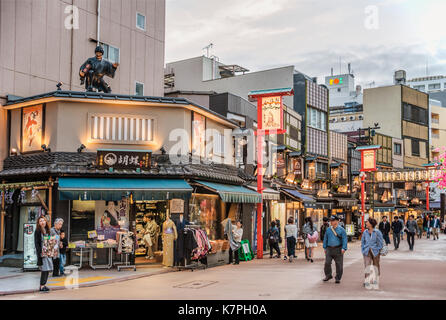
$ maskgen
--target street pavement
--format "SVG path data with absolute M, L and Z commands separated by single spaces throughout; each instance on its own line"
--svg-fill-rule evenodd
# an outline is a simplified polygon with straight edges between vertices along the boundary
M 200 270 L 165 273 L 136 279 L 70 290 L 60 290 L 47 293 L 39 293 L 3 296 L 0 299 L 74 299 L 78 300 L 99 299 L 149 299 L 172 300 L 179 299 L 192 300 L 209 299 L 224 300 L 251 299 L 255 300 L 270 299 L 368 299 L 372 300 L 379 299 L 446 299 L 446 236 L 441 233 L 440 240 L 424 239 L 415 241 L 415 251 L 409 251 L 407 241 L 402 241 L 399 251 L 394 251 L 392 243 L 389 247 L 389 254 L 381 259 L 381 275 L 378 289 L 368 290 L 363 287 L 364 270 L 362 256 L 360 250 L 360 242 L 350 243 L 344 259 L 344 275 L 340 284 L 335 284 L 333 279 L 327 283 L 322 282 L 324 259 L 320 244 L 315 254 L 314 263 L 306 262 L 303 251 L 298 251 L 298 259 L 290 263 L 282 259 L 270 259 L 268 254 L 264 259 L 244 262 L 239 265 L 229 265 Z

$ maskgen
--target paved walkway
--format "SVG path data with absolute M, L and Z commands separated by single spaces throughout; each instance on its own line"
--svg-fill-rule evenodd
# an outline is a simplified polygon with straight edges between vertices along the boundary
M 74 274 L 67 270 L 68 276 L 58 277 L 50 277 L 47 286 L 53 290 L 62 290 L 68 288 L 73 288 L 76 284 L 80 287 L 89 287 L 133 279 L 161 274 L 168 272 L 177 271 L 172 269 L 166 269 L 159 265 L 147 266 L 138 267 L 136 271 L 132 269 L 124 269 L 118 272 L 116 268 L 109 270 L 102 269 L 94 270 L 84 267 L 77 272 L 77 280 L 74 280 Z M 26 293 L 31 293 L 36 292 L 39 287 L 40 271 L 24 272 L 19 268 L 0 267 L 0 296 L 13 294 Z
M 292 263 L 283 260 L 266 258 L 249 262 L 242 262 L 238 266 L 229 265 L 202 270 L 175 272 L 151 276 L 132 280 L 110 283 L 92 287 L 82 287 L 76 290 L 67 290 L 55 291 L 45 294 L 26 294 L 0 297 L 4 299 L 155 299 L 171 300 L 176 299 L 194 300 L 199 299 L 251 299 L 255 300 L 268 299 L 418 299 L 446 299 L 446 236 L 442 234 L 440 240 L 416 240 L 414 252 L 409 251 L 406 241 L 402 242 L 399 251 L 394 251 L 391 244 L 389 254 L 381 259 L 381 271 L 380 288 L 376 290 L 367 290 L 363 288 L 363 262 L 359 247 L 359 241 L 350 245 L 345 257 L 344 274 L 341 284 L 335 284 L 333 280 L 327 283 L 322 283 L 324 258 L 321 248 L 317 250 L 314 263 L 306 262 L 302 251 L 298 258 Z

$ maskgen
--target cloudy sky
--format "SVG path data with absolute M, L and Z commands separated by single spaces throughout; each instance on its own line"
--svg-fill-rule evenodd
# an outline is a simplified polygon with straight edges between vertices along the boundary
M 446 0 L 256 0 L 167 0 L 166 17 L 166 62 L 190 58 L 204 54 L 203 48 L 210 43 L 214 44 L 211 54 L 219 57 L 220 61 L 227 64 L 237 64 L 254 71 L 288 65 L 294 65 L 296 69 L 310 76 L 318 76 L 320 83 L 333 66 L 335 74 L 340 71 L 340 59 L 342 72 L 347 72 L 347 63 L 351 62 L 358 84 L 365 86 L 373 81 L 378 85 L 391 83 L 394 71 L 398 69 L 406 69 L 408 78 L 426 76 L 426 64 L 430 75 L 446 74 L 446 21 L 444 17 L 446 10 Z

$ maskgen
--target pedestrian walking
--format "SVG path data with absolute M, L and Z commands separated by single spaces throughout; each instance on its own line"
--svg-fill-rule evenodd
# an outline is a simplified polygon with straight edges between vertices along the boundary
M 383 222 L 382 220 L 379 224 L 379 230 L 381 233 L 385 241 L 386 245 L 389 245 L 390 243 L 390 238 L 389 236 L 391 228 L 390 224 L 387 220 L 387 216 L 383 216 Z
M 435 216 L 432 221 L 432 232 L 433 240 L 435 240 L 439 239 L 439 235 L 441 226 L 441 224 L 440 220 L 438 216 Z
M 324 236 L 323 246 L 325 253 L 325 262 L 324 269 L 325 277 L 323 281 L 328 281 L 333 278 L 332 273 L 332 260 L 336 261 L 335 262 L 336 270 L 335 282 L 339 284 L 342 277 L 343 271 L 343 256 L 347 248 L 347 235 L 345 231 L 339 224 L 339 218 L 336 216 L 330 216 L 330 222 L 331 226 L 327 230 Z
M 377 222 L 374 218 L 369 218 L 366 222 L 366 229 L 363 234 L 361 240 L 361 249 L 363 256 L 364 262 L 365 274 L 364 287 L 369 288 L 370 285 L 377 285 L 377 276 L 380 276 L 380 252 L 384 245 L 384 240 L 383 235 L 381 231 L 375 229 Z M 372 265 L 376 268 L 377 274 L 375 273 L 372 277 Z
M 312 264 L 313 262 L 313 248 L 317 248 L 317 243 L 318 235 L 317 230 L 312 221 L 311 217 L 306 217 L 305 219 L 305 223 L 302 229 L 304 234 L 306 251 L 307 253 L 307 261 L 311 261 Z
M 430 237 L 430 218 L 428 214 L 426 214 L 424 218 L 424 228 L 426 232 L 427 239 L 431 238 Z
M 397 250 L 398 250 L 400 243 L 400 238 L 401 232 L 404 228 L 404 226 L 398 216 L 395 216 L 393 221 L 391 227 L 393 233 L 394 249 Z
M 66 236 L 66 234 L 64 230 L 61 230 L 60 233 L 60 241 L 61 245 L 59 251 L 60 265 L 59 269 L 60 271 L 60 275 L 65 275 L 64 270 L 64 269 L 66 262 L 66 251 L 68 246 L 68 242 Z
M 329 221 L 328 217 L 323 217 L 323 223 L 320 229 L 320 240 L 323 242 L 326 231 L 329 228 L 330 224 L 329 226 Z
M 415 235 L 417 231 L 417 223 L 414 219 L 414 215 L 410 215 L 408 222 L 407 220 L 406 228 L 407 236 L 407 240 L 409 247 L 410 250 L 413 251 L 415 238 Z
M 400 216 L 400 221 L 403 227 L 401 230 L 401 240 L 404 240 L 404 224 L 405 226 L 404 216 Z
M 294 224 L 294 220 L 291 216 L 290 218 L 289 216 L 288 223 L 285 227 L 285 231 L 287 250 L 289 261 L 290 262 L 292 262 L 293 258 L 297 258 L 295 254 L 296 243 L 297 239 L 298 229 L 296 225 Z
M 423 230 L 423 220 L 421 216 L 420 215 L 417 219 L 417 227 L 418 227 L 417 231 L 418 235 L 418 239 L 421 239 L 422 238 Z
M 59 251 L 61 246 L 60 237 L 61 229 L 63 225 L 64 221 L 62 218 L 56 218 L 54 225 L 51 229 L 50 231 L 50 235 L 55 237 L 57 244 L 57 254 L 53 259 L 53 277 L 57 277 L 60 276 L 60 262 Z
M 243 234 L 242 221 L 238 220 L 232 230 L 232 234 L 234 242 L 238 244 L 238 249 L 237 249 L 233 251 L 230 247 L 229 250 L 229 264 L 233 263 L 234 265 L 238 265 L 240 261 L 239 256 L 239 252 L 241 244 L 241 242 Z M 235 262 L 233 262 L 233 256 L 235 256 Z
M 274 249 L 277 253 L 277 254 L 276 258 L 280 258 L 281 255 L 279 247 L 279 231 L 276 225 L 275 221 L 271 221 L 271 226 L 268 231 L 268 242 L 270 249 L 270 258 L 273 258 L 273 251 Z
M 44 216 L 40 216 L 37 221 L 36 228 L 34 235 L 35 248 L 37 257 L 37 264 L 41 271 L 40 283 L 40 287 L 39 291 L 48 293 L 49 289 L 46 285 L 48 278 L 49 272 L 53 270 L 53 261 L 51 257 L 48 253 L 52 252 L 48 246 L 49 244 L 50 230 L 46 219 Z

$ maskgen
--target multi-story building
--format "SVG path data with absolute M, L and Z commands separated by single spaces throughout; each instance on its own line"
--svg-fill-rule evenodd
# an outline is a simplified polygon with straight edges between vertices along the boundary
M 138 1 L 108 0 L 70 1 L 56 0 L 52 2 L 1 0 L 0 8 L 0 104 L 4 104 L 7 96 L 28 96 L 56 90 L 56 84 L 63 82 L 62 90 L 85 91 L 79 80 L 79 68 L 86 59 L 93 56 L 96 45 L 101 44 L 104 50 L 104 58 L 119 63 L 118 71 L 113 79 L 107 80 L 114 93 L 163 96 L 163 91 L 165 32 L 165 0 L 146 0 Z M 4 144 L 5 132 L 0 132 L 0 163 L 8 154 Z M 6 128 L 6 112 L 2 109 L 0 113 L 0 129 Z
M 363 112 L 363 105 L 352 105 L 348 104 L 341 107 L 330 107 L 329 122 L 329 126 L 330 130 L 340 132 L 351 132 L 363 128 L 363 121 L 364 117 Z
M 430 99 L 430 110 L 431 108 L 430 117 L 430 129 L 431 127 L 430 136 L 430 140 L 431 142 L 429 151 L 431 156 L 431 160 L 433 160 L 440 155 L 442 147 L 446 147 L 446 107 L 443 107 L 439 101 Z
M 379 132 L 386 136 L 403 140 L 404 150 L 404 157 L 403 164 L 405 168 L 420 167 L 424 164 L 428 163 L 430 159 L 429 144 L 429 95 L 401 84 L 396 85 L 366 89 L 364 91 L 364 127 L 372 126 L 379 123 Z M 390 150 L 397 147 L 393 146 Z
M 428 93 L 432 93 L 446 90 L 446 76 L 438 75 L 440 76 L 430 76 L 415 78 L 408 80 L 407 83 L 410 87 L 420 91 Z
M 329 90 L 329 103 L 330 109 L 333 107 L 341 107 L 347 104 L 352 106 L 357 105 L 361 105 L 363 102 L 363 96 L 362 89 L 359 85 L 355 87 L 355 76 L 351 73 L 346 74 L 334 75 L 325 77 L 325 84 Z
M 202 56 L 194 58 L 173 62 L 166 64 L 165 73 L 165 94 L 169 96 L 180 93 L 203 92 L 231 93 L 244 99 L 248 99 L 249 92 L 255 90 L 265 90 L 273 88 L 285 88 L 292 87 L 294 91 L 294 97 L 286 96 L 283 100 L 285 105 L 297 112 L 302 118 L 301 132 L 302 150 L 301 156 L 307 156 L 311 159 L 309 165 L 314 166 L 319 178 L 328 179 L 329 142 L 328 135 L 328 90 L 325 85 L 317 85 L 317 79 L 311 78 L 295 70 L 295 66 L 288 66 L 255 72 L 250 72 L 245 68 L 235 65 L 226 65 L 214 58 Z

